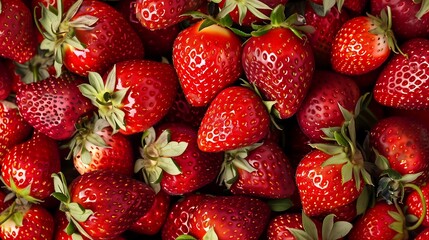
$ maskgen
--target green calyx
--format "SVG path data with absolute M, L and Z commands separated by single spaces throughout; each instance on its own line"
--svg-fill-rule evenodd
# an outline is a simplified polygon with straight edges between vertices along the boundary
M 114 134 L 120 129 L 125 130 L 125 114 L 122 109 L 123 105 L 123 100 L 127 93 L 129 88 L 125 88 L 115 91 L 116 85 L 116 64 L 109 73 L 107 77 L 106 83 L 103 82 L 101 75 L 95 72 L 89 72 L 88 76 L 89 84 L 85 83 L 78 86 L 82 94 L 86 97 L 91 100 L 92 104 L 98 108 L 98 112 L 99 116 L 107 121 L 112 128 Z
M 219 239 L 214 229 L 214 227 L 210 227 L 205 234 L 202 239 L 203 240 L 217 240 Z M 178 236 L 175 240 L 197 240 L 196 238 L 190 235 L 185 234 L 183 235 Z
M 0 176 L 0 180 L 9 191 L 11 191 L 11 194 L 9 198 L 13 198 L 15 196 L 22 201 L 26 201 L 32 203 L 40 203 L 44 201 L 39 199 L 38 199 L 32 196 L 31 195 L 31 184 L 30 184 L 23 188 L 18 187 L 12 177 L 9 178 L 9 184 L 6 184 L 3 178 L 1 177 Z
M 171 175 L 178 175 L 182 173 L 180 166 L 172 158 L 182 155 L 186 151 L 188 144 L 187 142 L 178 142 L 169 140 L 171 135 L 169 130 L 164 130 L 156 140 L 156 134 L 154 128 L 152 127 L 145 131 L 142 137 L 142 148 L 140 148 L 140 152 L 141 158 L 136 161 L 134 168 L 134 172 L 142 171 L 145 182 L 151 186 L 157 193 L 161 190 L 160 183 L 164 171 Z
M 31 204 L 33 204 L 23 199 L 17 198 L 16 198 L 14 202 L 7 208 L 2 212 L 0 214 L 0 224 L 3 230 L 7 232 L 10 229 L 14 229 L 14 228 L 23 226 L 23 221 L 24 217 L 29 209 L 31 208 Z
M 323 9 L 324 15 L 329 12 L 331 8 L 335 6 L 336 3 L 337 7 L 337 8 L 340 13 L 342 8 L 342 7 L 344 3 L 344 0 L 323 0 Z
M 221 170 L 216 181 L 220 184 L 224 183 L 228 190 L 232 185 L 238 178 L 238 169 L 244 170 L 250 173 L 257 170 L 252 166 L 250 164 L 246 159 L 249 153 L 257 148 L 264 143 L 255 143 L 255 144 L 245 147 L 234 150 L 226 151 L 225 153 L 224 162 L 222 163 Z
M 425 14 L 429 12 L 429 0 L 413 0 L 413 2 L 417 4 L 421 4 L 421 6 L 419 10 L 416 14 L 416 17 L 420 20 Z
M 71 198 L 65 177 L 63 173 L 59 172 L 58 174 L 54 173 L 52 176 L 54 182 L 54 186 L 55 192 L 51 195 L 61 202 L 59 209 L 64 212 L 69 223 L 64 231 L 75 239 L 82 239 L 82 235 L 92 240 L 93 239 L 82 227 L 79 223 L 84 222 L 94 213 L 92 210 L 83 208 L 79 203 L 71 202 Z
M 47 55 L 51 55 L 55 58 L 54 66 L 56 70 L 57 77 L 61 75 L 61 69 L 63 64 L 64 52 L 66 46 L 72 47 L 81 50 L 83 50 L 87 47 L 79 41 L 75 33 L 75 29 L 89 30 L 93 29 L 93 25 L 98 21 L 98 18 L 88 15 L 80 16 L 73 20 L 71 20 L 77 12 L 82 4 L 83 0 L 77 0 L 70 8 L 67 13 L 63 14 L 63 4 L 61 0 L 57 2 L 57 10 L 51 6 L 47 7 L 40 3 L 41 9 L 41 19 L 35 21 L 38 29 L 44 37 L 44 39 L 41 44 L 40 49 L 48 51 Z
M 238 9 L 239 17 L 239 25 L 242 25 L 243 20 L 248 12 L 252 13 L 254 15 L 258 18 L 262 20 L 269 20 L 269 17 L 264 14 L 259 10 L 271 10 L 273 9 L 264 3 L 258 0 L 226 0 L 224 6 L 219 13 L 218 17 L 221 18 L 227 17 L 226 16 L 237 8 Z M 219 0 L 213 0 L 213 2 L 217 3 L 222 2 Z
M 16 62 L 13 63 L 16 65 L 16 73 L 21 76 L 21 81 L 27 84 L 40 81 L 45 79 L 49 77 L 50 75 L 48 71 L 48 67 L 54 65 L 54 58 L 51 56 L 46 56 L 43 52 L 35 55 L 32 59 L 23 64 Z

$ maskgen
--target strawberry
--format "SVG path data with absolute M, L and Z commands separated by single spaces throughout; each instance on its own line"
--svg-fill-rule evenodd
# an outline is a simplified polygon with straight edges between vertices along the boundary
M 4 100 L 8 97 L 12 90 L 13 81 L 13 77 L 12 73 L 7 67 L 7 60 L 5 59 L 0 59 L 0 72 L 2 72 L 2 74 L 0 76 L 0 100 Z
M 221 91 L 211 103 L 208 108 L 199 128 L 197 142 L 200 149 L 207 152 L 218 152 L 236 149 L 254 144 L 266 137 L 269 131 L 270 118 L 267 110 L 259 96 L 252 90 L 246 87 L 240 86 L 231 86 Z
M 417 219 L 422 216 L 423 208 L 422 200 L 420 194 L 422 194 L 426 202 L 425 203 L 426 207 L 428 205 L 429 195 L 429 185 L 426 184 L 426 185 L 421 186 L 420 191 L 413 191 L 406 196 L 405 200 L 405 204 L 407 207 L 407 215 L 412 215 L 416 217 Z M 421 221 L 421 225 L 425 227 L 429 227 L 429 213 L 428 215 L 429 210 L 426 210 L 425 216 L 422 222 Z
M 52 175 L 55 185 L 55 192 L 53 196 L 61 201 L 60 210 L 64 211 L 69 221 L 69 225 L 66 229 L 68 235 L 79 234 L 91 239 L 112 239 L 117 237 L 125 231 L 142 216 L 148 212 L 154 202 L 155 194 L 146 184 L 116 172 L 103 170 L 98 170 L 81 175 L 74 179 L 68 187 L 64 175 L 61 173 Z
M 4 157 L 2 161 L 1 172 L 5 185 L 19 197 L 31 202 L 39 202 L 49 197 L 54 192 L 54 187 L 50 174 L 60 171 L 60 161 L 59 148 L 56 141 L 36 131 L 30 139 L 20 144 L 14 146 Z
M 176 24 L 186 19 L 187 18 L 182 15 L 190 11 L 197 10 L 199 6 L 203 4 L 204 0 L 179 0 L 173 1 L 161 0 L 136 0 L 135 5 L 136 16 L 137 18 L 143 26 L 151 30 L 155 30 L 165 28 Z
M 370 12 L 373 14 L 379 14 L 381 10 L 389 6 L 392 12 L 392 29 L 397 37 L 402 40 L 407 40 L 415 38 L 425 38 L 429 37 L 429 14 L 426 13 L 429 9 L 427 5 L 424 1 L 402 0 L 370 0 Z
M 98 109 L 99 116 L 107 120 L 115 133 L 118 131 L 123 134 L 128 135 L 145 131 L 161 120 L 167 113 L 174 101 L 177 93 L 178 83 L 177 76 L 172 65 L 165 63 L 157 62 L 149 60 L 130 60 L 116 63 L 102 79 L 100 74 L 93 72 L 89 73 L 89 84 L 83 84 L 79 86 L 80 90 Z
M 353 111 L 357 103 L 360 96 L 360 90 L 356 83 L 350 78 L 332 71 L 324 70 L 326 71 L 316 71 L 315 75 L 313 79 L 313 83 L 306 97 L 298 111 L 296 116 L 299 124 L 304 134 L 313 142 L 320 142 L 325 135 L 321 128 L 338 127 L 345 121 L 339 106 L 340 105 L 349 111 Z
M 429 72 L 427 66 L 427 58 L 429 58 L 429 39 L 416 38 L 406 42 L 400 47 L 407 56 L 399 55 L 393 56 L 381 72 L 375 84 L 373 91 L 375 100 L 383 105 L 408 110 L 414 110 L 429 109 L 429 103 L 427 100 L 428 76 Z
M 75 124 L 81 116 L 91 113 L 94 109 L 90 101 L 81 94 L 78 88 L 79 84 L 83 83 L 85 79 L 69 73 L 65 73 L 58 78 L 50 77 L 42 81 L 21 86 L 16 96 L 18 108 L 24 119 L 32 125 L 35 129 L 48 136 L 56 140 L 62 140 L 69 139 L 75 131 Z
M 351 19 L 344 23 L 338 32 L 335 38 L 332 46 L 331 59 L 332 68 L 336 71 L 344 74 L 353 75 L 358 75 L 367 73 L 376 69 L 384 63 L 390 55 L 391 51 L 396 53 L 401 52 L 397 45 L 391 26 L 391 11 L 389 7 L 380 13 L 380 17 L 376 17 L 372 15 L 364 16 L 358 16 Z
M 140 151 L 142 157 L 136 161 L 135 167 L 135 171 L 142 171 L 145 181 L 149 184 L 158 192 L 161 188 L 170 195 L 180 195 L 192 192 L 206 185 L 215 179 L 220 169 L 223 155 L 222 153 L 211 153 L 203 152 L 198 148 L 197 141 L 197 131 L 185 124 L 175 123 L 167 123 L 159 126 L 155 129 L 151 128 L 143 134 L 142 142 L 143 146 Z
M 208 27 L 204 19 L 181 31 L 178 35 L 174 43 L 172 57 L 174 66 L 187 101 L 193 106 L 203 106 L 208 105 L 221 90 L 233 84 L 242 73 L 241 57 L 242 45 L 241 39 L 230 30 L 218 24 L 213 24 Z
M 226 151 L 225 158 L 219 180 L 223 181 L 233 194 L 240 195 L 245 195 L 266 198 L 290 198 L 296 189 L 291 165 L 287 157 L 277 143 L 270 141 L 265 142 L 236 150 Z
M 63 64 L 70 71 L 79 75 L 87 76 L 89 71 L 103 73 L 114 64 L 120 61 L 124 61 L 129 59 L 142 58 L 144 54 L 143 44 L 137 34 L 130 25 L 116 9 L 106 3 L 96 0 L 78 0 L 69 8 L 66 14 L 63 14 L 63 5 L 62 1 L 57 1 L 57 9 L 52 6 L 48 8 L 43 5 L 39 28 L 45 30 L 42 32 L 44 39 L 40 46 L 42 50 L 46 50 L 55 57 L 54 65 L 58 76 L 60 75 Z
M 418 234 L 414 239 L 415 240 L 424 240 L 429 239 L 429 228 L 426 228 Z
M 20 204 L 12 205 L 15 207 L 5 210 L 8 211 L 12 211 L 7 219 L 2 219 L 0 227 L 0 238 L 3 240 L 25 240 L 32 239 L 49 240 L 53 239 L 54 231 L 55 226 L 53 217 L 49 211 L 37 204 L 30 204 Z M 3 218 L 5 213 L 9 212 L 3 212 L 0 217 Z
M 134 160 L 133 147 L 129 139 L 125 136 L 119 133 L 113 134 L 113 131 L 106 120 L 98 118 L 96 115 L 91 119 L 86 118 L 77 124 L 77 130 L 75 135 L 68 144 L 70 151 L 68 158 L 73 157 L 74 166 L 80 174 L 83 174 L 90 171 L 100 170 L 102 169 L 114 171 L 131 177 L 133 173 Z
M 1 0 L 0 5 L 0 42 L 2 43 L 0 47 L 0 55 L 5 58 L 8 58 L 20 63 L 24 63 L 37 53 L 37 46 L 36 39 L 33 37 L 35 32 L 32 22 L 33 21 L 32 14 L 28 7 L 20 0 Z
M 32 128 L 22 117 L 19 112 L 18 108 L 15 103 L 8 101 L 4 100 L 0 102 L 0 161 L 9 150 L 11 148 L 15 145 L 19 144 L 25 141 L 31 135 Z
M 245 74 L 249 82 L 253 83 L 268 100 L 277 102 L 274 106 L 275 114 L 282 119 L 290 117 L 294 115 L 304 98 L 310 86 L 314 70 L 314 56 L 310 44 L 302 38 L 302 36 L 297 29 L 302 28 L 293 25 L 298 19 L 297 13 L 286 19 L 284 12 L 284 6 L 280 5 L 273 10 L 271 24 L 267 25 L 252 33 L 253 35 L 246 42 L 243 48 L 242 60 Z

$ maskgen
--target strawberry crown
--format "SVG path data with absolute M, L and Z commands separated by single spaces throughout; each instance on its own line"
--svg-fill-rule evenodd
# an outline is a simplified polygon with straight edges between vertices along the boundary
M 46 55 L 40 50 L 38 54 L 37 54 L 27 62 L 23 64 L 16 62 L 13 63 L 16 65 L 16 73 L 21 76 L 21 81 L 27 84 L 43 80 L 49 77 L 50 75 L 48 71 L 48 67 L 52 66 L 54 64 L 54 60 L 53 56 Z
M 269 20 L 269 17 L 264 14 L 259 10 L 271 10 L 273 9 L 264 3 L 258 0 L 226 0 L 224 6 L 219 13 L 218 17 L 220 18 L 224 18 L 225 17 L 235 9 L 237 8 L 238 9 L 239 17 L 239 24 L 242 25 L 243 20 L 248 12 L 252 13 L 254 15 L 258 18 L 262 20 Z M 220 0 L 212 0 L 212 2 L 216 3 L 220 3 L 222 1 Z
M 32 203 L 27 202 L 25 199 L 17 198 L 16 198 L 11 205 L 2 212 L 0 214 L 0 225 L 4 228 L 7 226 L 17 226 L 19 227 L 23 225 L 23 221 L 24 217 L 28 211 L 31 207 Z M 7 201 L 11 199 L 6 199 L 3 201 Z

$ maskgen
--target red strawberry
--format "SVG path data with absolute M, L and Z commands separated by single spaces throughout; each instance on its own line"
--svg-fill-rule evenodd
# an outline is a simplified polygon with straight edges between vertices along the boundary
M 429 239 L 429 228 L 426 228 L 418 234 L 414 239 L 415 240 L 425 240 Z
M 273 10 L 271 24 L 259 29 L 263 30 L 270 26 L 269 31 L 256 32 L 245 44 L 243 50 L 242 58 L 245 74 L 249 82 L 253 83 L 268 100 L 272 101 L 276 101 L 274 108 L 276 115 L 283 119 L 288 118 L 294 115 L 304 98 L 309 88 L 314 70 L 314 56 L 310 44 L 303 39 L 301 35 L 295 35 L 292 24 L 298 20 L 296 14 L 285 20 L 284 12 L 284 6 L 281 5 Z M 278 17 L 280 19 L 273 19 Z
M 222 153 L 211 153 L 203 152 L 198 148 L 197 141 L 197 131 L 185 124 L 175 123 L 159 125 L 156 130 L 152 128 L 145 132 L 143 136 L 144 145 L 140 151 L 142 158 L 137 160 L 135 167 L 135 171 L 142 170 L 145 181 L 149 184 L 158 192 L 161 188 L 171 195 L 180 195 L 192 192 L 206 185 L 215 179 L 220 169 L 223 155 Z
M 0 72 L 2 73 L 0 76 L 0 100 L 4 100 L 8 97 L 12 90 L 13 80 L 13 73 L 8 69 L 7 64 L 7 60 L 5 59 L 0 59 Z
M 331 63 L 334 70 L 341 73 L 351 75 L 358 75 L 367 73 L 376 69 L 384 63 L 390 55 L 391 51 L 397 52 L 398 47 L 391 28 L 391 20 L 390 7 L 380 13 L 380 18 L 371 15 L 365 16 L 358 16 L 351 19 L 344 23 L 334 39 L 331 55 Z
M 57 72 L 57 76 L 60 75 L 62 65 L 72 72 L 80 75 L 87 76 L 89 71 L 104 73 L 114 64 L 120 61 L 124 61 L 129 59 L 142 58 L 144 54 L 143 44 L 137 34 L 130 25 L 118 11 L 106 3 L 96 0 L 78 0 L 73 4 L 65 15 L 63 15 L 62 1 L 58 1 L 58 10 L 51 6 L 50 8 L 42 7 L 42 17 L 39 21 L 44 30 L 43 34 L 45 38 L 41 44 L 41 49 L 46 50 L 55 56 L 55 67 Z
M 39 205 L 35 204 L 24 204 L 20 205 L 16 204 L 14 208 L 14 212 L 5 222 L 1 223 L 0 228 L 0 238 L 3 240 L 19 240 L 38 239 L 49 240 L 53 239 L 55 225 L 53 217 L 50 212 L 45 209 Z M 2 217 L 6 213 L 2 212 Z
M 82 93 L 91 100 L 93 104 L 97 107 L 100 117 L 106 119 L 115 132 L 119 132 L 126 135 L 142 132 L 153 126 L 163 118 L 167 113 L 174 101 L 176 96 L 178 85 L 177 76 L 172 65 L 165 63 L 157 62 L 149 60 L 130 60 L 115 64 L 109 72 L 104 75 L 104 81 L 99 73 L 90 72 L 89 77 L 90 84 L 83 84 L 79 86 Z
M 51 178 L 51 174 L 60 171 L 60 161 L 59 148 L 56 142 L 48 137 L 39 132 L 35 132 L 32 137 L 28 140 L 11 148 L 9 152 L 4 157 L 2 162 L 1 171 L 2 177 L 7 187 L 14 192 L 17 196 L 25 199 L 31 202 L 36 202 L 47 198 L 54 192 L 54 186 Z
M 171 26 L 180 22 L 187 18 L 182 15 L 188 12 L 195 10 L 197 10 L 199 6 L 203 4 L 204 0 L 179 0 L 173 1 L 161 0 L 136 0 L 136 5 L 135 9 L 137 18 L 143 26 L 151 30 L 162 29 Z
M 408 41 L 401 46 L 402 50 L 408 56 L 398 55 L 393 56 L 382 71 L 379 76 L 374 87 L 374 99 L 382 105 L 410 110 L 429 109 L 429 103 L 427 100 L 428 95 L 427 90 L 429 86 L 429 71 L 427 65 L 427 60 L 429 57 L 429 39 L 416 38 Z
M 422 204 L 422 200 L 419 194 L 420 194 L 420 190 L 425 200 L 425 205 L 428 206 L 429 202 L 429 185 L 426 184 L 421 187 L 419 191 L 413 191 L 406 196 L 405 204 L 407 207 L 407 215 L 412 215 L 418 218 L 422 217 L 423 208 Z M 422 226 L 429 227 L 429 211 L 427 208 L 424 219 L 421 223 Z
M 239 37 L 230 30 L 219 25 L 215 24 L 200 29 L 205 20 L 201 20 L 193 25 L 181 31 L 174 42 L 173 49 L 173 63 L 180 81 L 183 91 L 188 102 L 193 106 L 205 106 L 223 89 L 235 82 L 242 73 L 241 57 L 242 43 Z
M 33 24 L 32 23 L 33 20 L 32 13 L 26 5 L 20 0 L 2 0 L 0 4 L 0 43 L 1 41 L 0 50 L 0 55 L 3 57 L 8 58 L 20 63 L 24 63 L 37 53 L 37 45 L 36 40 L 34 37 L 35 33 Z
M 74 166 L 80 174 L 101 169 L 114 171 L 132 177 L 133 173 L 134 160 L 133 147 L 130 140 L 125 136 L 119 133 L 113 134 L 113 132 L 107 121 L 99 118 L 95 115 L 92 119 L 85 118 L 77 124 L 77 133 L 68 144 L 70 151 L 68 158 L 73 157 Z
M 232 86 L 221 91 L 211 103 L 201 123 L 198 133 L 198 146 L 202 151 L 213 152 L 218 152 L 236 149 L 251 145 L 263 139 L 268 134 L 269 130 L 270 118 L 267 110 L 259 96 L 252 90 L 246 87 L 238 86 Z
M 32 125 L 35 129 L 56 140 L 62 140 L 69 139 L 75 131 L 75 124 L 81 116 L 88 114 L 94 110 L 94 108 L 89 100 L 82 95 L 79 90 L 78 85 L 84 82 L 84 79 L 75 75 L 69 73 L 65 73 L 58 78 L 51 77 L 42 81 L 30 84 L 22 85 L 17 94 L 17 105 L 24 119 Z
M 169 195 L 163 191 L 159 191 L 156 195 L 152 206 L 149 211 L 130 227 L 130 231 L 143 235 L 155 235 L 160 231 L 166 220 L 167 216 L 169 212 L 170 204 L 170 195 Z
M 132 226 L 137 220 L 148 212 L 154 202 L 155 194 L 146 184 L 116 172 L 103 170 L 99 170 L 86 173 L 75 178 L 68 187 L 63 173 L 57 174 L 53 174 L 55 185 L 55 191 L 54 196 L 61 201 L 60 209 L 68 215 L 68 219 L 73 228 L 67 228 L 67 234 L 71 235 L 75 232 L 92 239 L 112 239 L 117 237 Z
M 255 144 L 251 146 L 240 149 L 228 151 L 225 158 L 219 180 L 224 182 L 233 194 L 240 195 L 245 195 L 266 198 L 288 198 L 292 196 L 296 189 L 293 175 L 292 174 L 293 171 L 288 159 L 278 144 L 270 141 L 265 141 L 261 144 Z
M 306 97 L 296 115 L 299 124 L 304 134 L 308 136 L 312 142 L 320 142 L 325 135 L 321 128 L 340 127 L 344 121 L 343 115 L 339 105 L 351 112 L 354 110 L 360 95 L 360 91 L 358 86 L 351 78 L 331 71 L 317 71 L 313 79 L 313 83 Z

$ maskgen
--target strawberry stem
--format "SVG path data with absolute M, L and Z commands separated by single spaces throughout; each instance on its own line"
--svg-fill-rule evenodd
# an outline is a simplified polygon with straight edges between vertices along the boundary
M 414 0 L 415 3 L 421 3 L 421 7 L 418 12 L 417 12 L 415 16 L 420 20 L 421 20 L 421 19 L 425 14 L 429 12 L 429 1 L 427 0 Z

